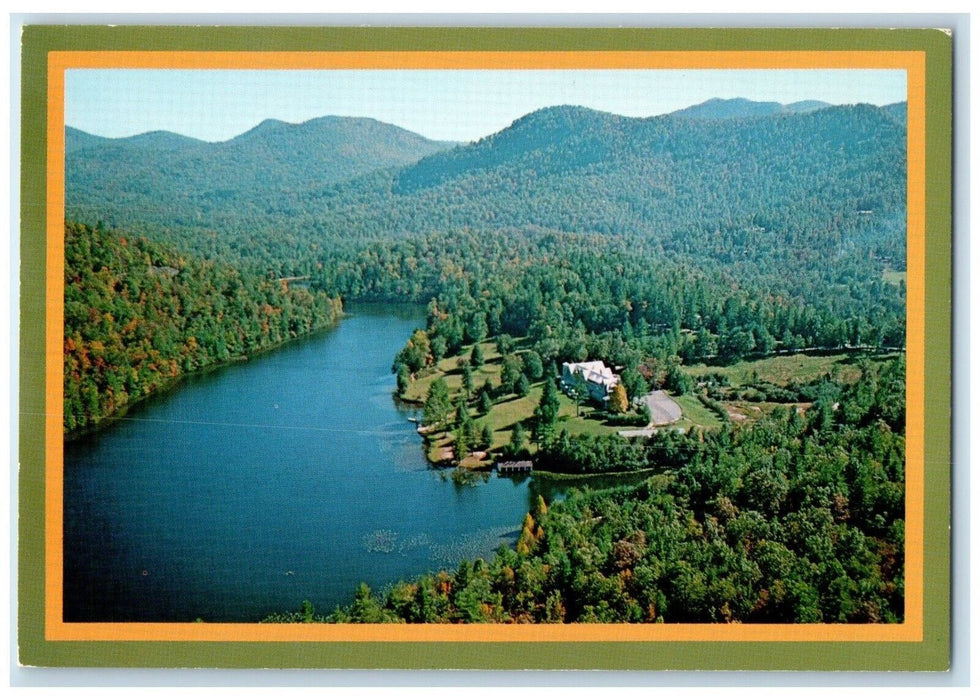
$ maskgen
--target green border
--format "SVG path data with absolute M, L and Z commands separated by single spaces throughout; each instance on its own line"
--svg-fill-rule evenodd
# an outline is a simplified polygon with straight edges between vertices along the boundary
M 952 36 L 945 31 L 925 29 L 723 29 L 403 28 L 80 26 L 25 26 L 22 35 L 21 285 L 19 539 L 19 656 L 21 664 L 38 666 L 268 668 L 450 669 L 757 670 L 948 670 L 950 659 L 950 478 L 951 404 Z M 43 635 L 44 547 L 44 352 L 45 269 L 46 53 L 51 50 L 397 50 L 914 50 L 926 52 L 926 232 L 926 275 L 925 444 L 924 641 L 920 643 L 666 642 L 608 643 L 234 643 L 152 642 L 46 642 Z

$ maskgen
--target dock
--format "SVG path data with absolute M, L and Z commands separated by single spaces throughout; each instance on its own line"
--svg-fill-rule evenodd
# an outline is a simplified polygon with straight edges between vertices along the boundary
M 497 462 L 496 468 L 499 475 L 526 473 L 533 471 L 533 462 L 530 460 L 523 460 L 519 461 Z

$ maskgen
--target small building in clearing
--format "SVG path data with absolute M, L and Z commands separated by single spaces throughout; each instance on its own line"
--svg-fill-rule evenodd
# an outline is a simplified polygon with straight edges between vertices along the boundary
M 573 386 L 575 375 L 580 375 L 584 378 L 590 397 L 599 402 L 605 402 L 612 390 L 619 382 L 619 377 L 601 361 L 571 363 L 567 362 L 562 364 L 562 385 L 567 390 Z

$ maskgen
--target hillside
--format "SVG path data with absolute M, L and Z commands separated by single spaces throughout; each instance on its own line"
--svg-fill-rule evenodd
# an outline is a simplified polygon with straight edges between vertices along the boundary
M 867 260 L 892 260 L 898 270 L 904 268 L 905 208 L 905 130 L 889 111 L 863 105 L 748 120 L 699 120 L 670 117 L 634 119 L 573 107 L 556 107 L 529 114 L 502 131 L 473 144 L 434 154 L 393 174 L 323 192 L 295 206 L 305 208 L 314 229 L 363 237 L 398 236 L 468 228 L 496 231 L 509 227 L 534 227 L 562 232 L 620 236 L 653 252 L 701 266 L 747 267 L 750 275 L 760 266 L 780 265 L 785 273 L 855 255 Z
M 129 143 L 69 153 L 68 216 L 122 226 L 196 254 L 266 273 L 312 275 L 321 288 L 353 298 L 427 301 L 434 296 L 460 294 L 457 275 L 468 276 L 468 284 L 530 263 L 582 255 L 576 273 L 602 259 L 624 259 L 644 296 L 616 299 L 616 303 L 656 305 L 648 279 L 653 268 L 714 290 L 708 295 L 694 289 L 670 291 L 691 296 L 675 313 L 651 315 L 695 324 L 708 299 L 754 298 L 780 308 L 809 307 L 793 325 L 801 328 L 808 313 L 881 325 L 871 310 L 887 303 L 891 319 L 904 302 L 903 290 L 880 288 L 886 270 L 905 270 L 905 147 L 904 104 L 883 107 L 852 105 L 744 119 L 695 119 L 673 116 L 630 118 L 569 105 L 538 110 L 478 142 L 439 150 L 444 144 L 425 143 L 433 152 L 404 165 L 371 170 L 351 179 L 335 180 L 343 145 L 355 142 L 351 129 L 384 153 L 396 150 L 390 143 L 416 142 L 407 132 L 372 121 L 326 118 L 295 126 L 269 121 L 225 144 L 187 145 L 153 158 Z M 331 153 L 314 177 L 315 153 Z M 597 280 L 577 282 L 594 297 Z
M 326 116 L 296 125 L 268 119 L 249 131 L 225 142 L 210 143 L 166 132 L 154 132 L 126 138 L 105 139 L 68 127 L 66 131 L 66 187 L 68 208 L 77 218 L 162 227 L 226 226 L 229 221 L 261 214 L 275 221 L 276 203 L 281 197 L 349 179 L 377 169 L 405 165 L 453 144 L 431 141 L 415 133 L 371 119 Z
M 244 357 L 334 323 L 341 315 L 340 301 L 314 289 L 288 288 L 274 280 L 248 275 L 232 268 L 180 254 L 170 248 L 115 232 L 68 222 L 65 229 L 64 384 L 64 426 L 67 433 L 85 430 L 194 371 Z

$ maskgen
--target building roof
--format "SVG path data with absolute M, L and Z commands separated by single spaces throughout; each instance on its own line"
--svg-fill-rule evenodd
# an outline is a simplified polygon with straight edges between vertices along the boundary
M 617 384 L 620 379 L 603 362 L 598 360 L 596 361 L 573 363 L 563 363 L 563 369 L 565 369 L 571 374 L 580 373 L 587 382 L 600 385 L 611 388 Z

